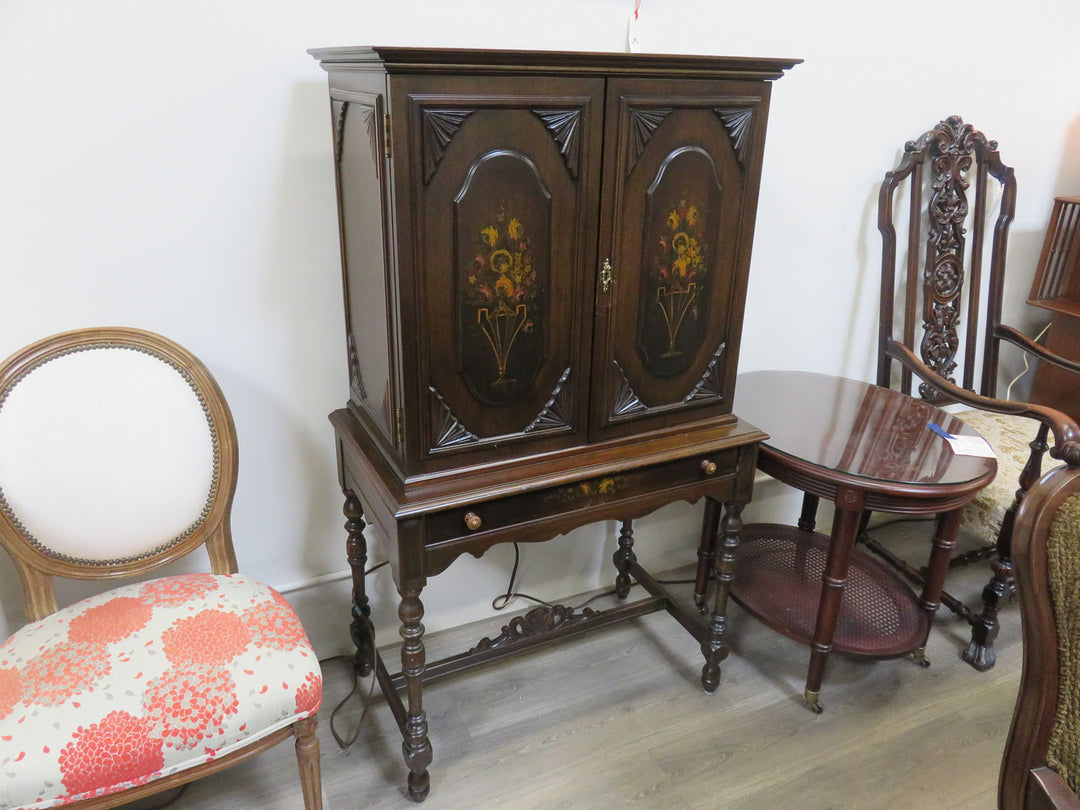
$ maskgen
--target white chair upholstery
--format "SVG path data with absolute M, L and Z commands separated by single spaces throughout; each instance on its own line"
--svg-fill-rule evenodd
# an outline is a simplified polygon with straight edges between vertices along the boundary
M 128 348 L 104 346 L 52 357 L 10 387 L 0 408 L 0 479 L 7 504 L 31 536 L 57 554 L 85 560 L 105 560 L 135 557 L 171 542 L 200 521 L 212 494 L 215 476 L 213 434 L 197 392 L 183 376 L 161 358 Z

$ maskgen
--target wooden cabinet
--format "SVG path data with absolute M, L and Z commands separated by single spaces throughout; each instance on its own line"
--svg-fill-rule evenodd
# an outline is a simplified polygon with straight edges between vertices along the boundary
M 313 51 L 330 74 L 352 385 L 350 405 L 386 456 L 405 476 L 587 444 L 642 432 L 733 421 L 731 407 L 771 84 L 791 61 L 434 51 L 380 48 Z
M 737 541 L 738 512 L 749 498 L 760 431 L 737 418 L 732 407 L 771 84 L 799 60 L 384 48 L 334 48 L 311 51 L 329 75 L 344 280 L 350 388 L 348 407 L 334 413 L 354 575 L 354 633 L 362 666 L 374 654 L 363 587 L 364 519 L 380 524 L 402 602 L 402 664 L 410 711 L 399 708 L 413 797 L 425 794 L 430 749 L 418 697 L 424 671 L 420 594 L 427 577 L 444 570 L 463 551 L 478 554 L 498 542 L 545 539 L 597 519 L 625 519 L 617 561 L 623 597 L 630 578 L 645 581 L 633 555 L 629 519 L 677 499 L 709 499 L 699 556 L 710 562 L 716 554 L 718 506 L 725 503 L 727 562 Z M 705 687 L 714 689 L 726 646 L 722 636 L 723 595 L 709 630 L 697 630 L 706 652 Z

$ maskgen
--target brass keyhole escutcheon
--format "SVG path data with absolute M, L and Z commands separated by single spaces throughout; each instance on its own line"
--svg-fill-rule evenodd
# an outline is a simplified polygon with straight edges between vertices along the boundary
M 610 258 L 605 258 L 601 268 L 600 276 L 602 291 L 606 293 L 608 292 L 613 280 L 613 268 Z
M 467 512 L 464 519 L 466 526 L 470 531 L 475 531 L 481 527 L 482 523 L 480 516 L 473 512 Z
M 706 476 L 711 476 L 715 474 L 717 469 L 716 464 L 708 459 L 703 459 L 700 466 Z

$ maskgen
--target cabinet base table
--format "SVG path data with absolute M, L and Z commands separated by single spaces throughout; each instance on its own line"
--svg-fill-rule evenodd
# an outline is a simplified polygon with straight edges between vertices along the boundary
M 721 661 L 727 656 L 726 609 L 743 508 L 750 499 L 758 445 L 765 435 L 740 419 L 726 426 L 677 431 L 643 440 L 579 448 L 572 458 L 540 456 L 408 481 L 402 486 L 379 461 L 353 413 L 344 408 L 331 414 L 338 444 L 339 474 L 345 497 L 347 552 L 353 580 L 352 636 L 357 670 L 363 675 L 373 670 L 401 731 L 410 798 L 420 801 L 428 794 L 432 753 L 422 695 L 424 683 L 555 639 L 661 609 L 668 611 L 701 645 L 704 660 L 701 681 L 707 692 L 718 688 Z M 610 610 L 581 612 L 562 606 L 535 610 L 512 621 L 498 637 L 483 639 L 470 651 L 430 664 L 425 659 L 422 590 L 428 578 L 443 572 L 462 552 L 479 556 L 498 542 L 543 541 L 594 521 L 622 520 L 618 548 L 614 555 L 616 595 L 625 600 L 633 580 L 643 586 L 650 596 Z M 705 498 L 694 605 L 682 605 L 636 561 L 632 521 L 670 502 Z M 366 522 L 380 527 L 400 600 L 401 672 L 391 675 L 377 651 L 364 580 L 367 547 L 363 532 Z M 713 577 L 717 582 L 710 611 L 705 610 L 705 593 Z
M 822 712 L 820 693 L 827 656 L 834 650 L 881 659 L 909 654 L 926 667 L 925 643 L 939 603 L 964 504 L 993 479 L 997 466 L 994 458 L 958 455 L 927 425 L 934 422 L 952 435 L 975 433 L 954 416 L 901 393 L 863 382 L 803 372 L 764 371 L 739 375 L 736 407 L 770 433 L 760 450 L 758 466 L 765 473 L 806 493 L 798 528 L 768 525 L 746 527 L 747 548 L 739 551 L 732 597 L 771 627 L 812 647 L 803 699 L 812 711 Z M 917 598 L 892 570 L 854 549 L 864 513 L 871 511 L 938 516 L 924 586 Z M 823 496 L 836 505 L 830 536 L 814 533 L 817 504 Z

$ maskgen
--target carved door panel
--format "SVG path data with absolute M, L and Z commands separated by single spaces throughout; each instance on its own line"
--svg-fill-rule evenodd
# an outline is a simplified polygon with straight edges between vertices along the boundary
M 421 322 L 420 416 L 429 431 L 421 437 L 421 454 L 428 458 L 474 451 L 504 452 L 507 445 L 527 443 L 529 452 L 585 442 L 592 302 L 591 274 L 595 250 L 603 81 L 517 78 L 493 82 L 482 96 L 459 91 L 453 77 L 437 82 L 428 79 L 409 96 L 410 166 L 413 173 L 415 232 L 422 235 L 415 260 L 423 285 L 419 310 Z
M 591 421 L 596 439 L 730 414 L 757 190 L 751 166 L 759 161 L 765 118 L 758 86 L 738 83 L 613 80 L 609 84 L 606 119 L 604 186 L 607 192 L 601 217 L 600 253 L 601 269 L 597 290 L 596 344 Z

